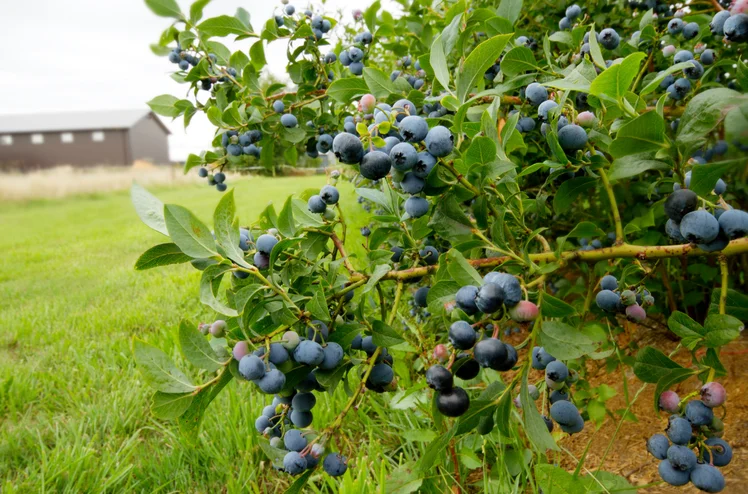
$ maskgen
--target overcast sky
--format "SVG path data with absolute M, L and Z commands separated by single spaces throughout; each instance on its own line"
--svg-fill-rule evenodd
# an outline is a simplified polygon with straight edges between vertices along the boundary
M 157 17 L 147 8 L 142 0 L 36 0 L 32 2 L 3 0 L 0 15 L 0 45 L 4 47 L 0 69 L 0 113 L 36 113 L 64 111 L 146 108 L 145 103 L 156 95 L 168 93 L 180 97 L 186 96 L 186 86 L 177 84 L 168 75 L 175 67 L 165 59 L 154 55 L 148 48 L 169 24 L 169 19 Z M 214 130 L 201 113 L 197 115 L 185 133 L 181 118 L 173 122 L 165 119 L 174 134 L 169 138 L 172 159 L 183 159 L 191 152 L 198 152 L 209 146 Z M 253 27 L 257 32 L 281 5 L 280 0 L 214 0 L 205 8 L 205 17 L 234 13 L 239 5 L 250 11 Z M 271 72 L 279 76 L 285 72 L 285 43 L 279 40 L 265 49 Z M 342 8 L 346 22 L 351 20 L 351 9 L 368 7 L 372 0 L 327 0 L 324 11 L 331 13 Z M 184 11 L 188 11 L 190 1 L 178 0 Z M 294 0 L 298 12 L 308 3 Z

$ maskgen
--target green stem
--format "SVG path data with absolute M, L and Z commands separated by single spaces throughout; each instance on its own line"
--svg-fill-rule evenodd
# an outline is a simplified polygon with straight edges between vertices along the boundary
M 616 245 L 621 245 L 625 241 L 621 219 L 614 192 L 604 169 L 601 168 L 599 171 L 603 184 L 608 196 L 615 225 L 616 239 Z

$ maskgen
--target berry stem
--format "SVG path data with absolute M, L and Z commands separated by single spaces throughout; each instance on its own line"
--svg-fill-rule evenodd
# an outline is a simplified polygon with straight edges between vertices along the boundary
M 719 260 L 721 276 L 721 282 L 719 304 L 719 314 L 724 315 L 726 312 L 727 292 L 729 283 L 729 276 L 728 265 L 726 257 L 720 255 Z
M 601 168 L 599 171 L 603 184 L 608 196 L 615 226 L 616 238 L 616 245 L 621 245 L 625 242 L 621 219 L 616 200 L 615 195 L 605 170 Z

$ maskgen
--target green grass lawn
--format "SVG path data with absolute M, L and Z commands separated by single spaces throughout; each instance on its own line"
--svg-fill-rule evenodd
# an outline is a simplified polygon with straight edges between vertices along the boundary
M 176 329 L 181 318 L 209 321 L 216 317 L 198 303 L 199 272 L 185 264 L 136 273 L 132 265 L 142 252 L 164 239 L 141 223 L 130 204 L 129 193 L 122 192 L 63 200 L 0 204 L 2 267 L 0 271 L 0 449 L 0 491 L 6 494 L 17 492 L 280 492 L 290 483 L 287 475 L 274 473 L 257 445 L 253 422 L 269 399 L 233 381 L 209 409 L 197 444 L 190 444 L 172 423 L 155 420 L 149 413 L 150 391 L 141 379 L 130 352 L 130 338 L 137 336 L 166 350 L 184 370 L 176 345 Z M 338 446 L 359 453 L 342 482 L 317 474 L 310 492 L 334 491 L 353 492 L 383 491 L 381 479 L 398 464 L 400 455 L 411 456 L 419 442 L 402 444 L 401 432 L 419 428 L 406 413 L 387 411 L 386 427 L 384 405 L 391 397 L 371 399 L 352 416 Z M 324 176 L 297 178 L 250 178 L 235 183 L 238 215 L 244 225 L 254 221 L 270 200 L 278 211 L 287 195 L 324 184 Z M 186 206 L 208 223 L 220 194 L 205 185 L 152 191 L 165 202 Z M 357 231 L 364 217 L 350 184 L 341 185 L 345 215 L 350 223 L 349 248 L 353 250 L 363 241 Z M 347 399 L 341 386 L 333 396 L 325 395 L 315 410 L 315 425 L 321 428 L 335 417 Z

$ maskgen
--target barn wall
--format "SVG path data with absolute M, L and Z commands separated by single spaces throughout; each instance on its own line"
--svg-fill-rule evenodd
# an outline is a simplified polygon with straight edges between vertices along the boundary
M 129 145 L 131 159 L 136 160 L 143 160 L 158 164 L 166 164 L 170 162 L 169 156 L 168 137 L 163 127 L 157 123 L 152 115 L 148 116 L 140 120 L 130 129 L 129 135 L 130 147 Z
M 125 166 L 130 164 L 127 154 L 127 130 L 104 130 L 104 140 L 100 142 L 93 141 L 92 136 L 94 129 L 89 131 L 79 131 L 73 132 L 73 143 L 63 143 L 61 139 L 62 132 L 44 132 L 44 144 L 31 144 L 31 133 L 12 134 L 13 141 L 12 145 L 0 145 L 0 170 L 30 170 L 53 167 L 60 165 L 71 165 L 79 167 L 87 167 L 100 165 Z

